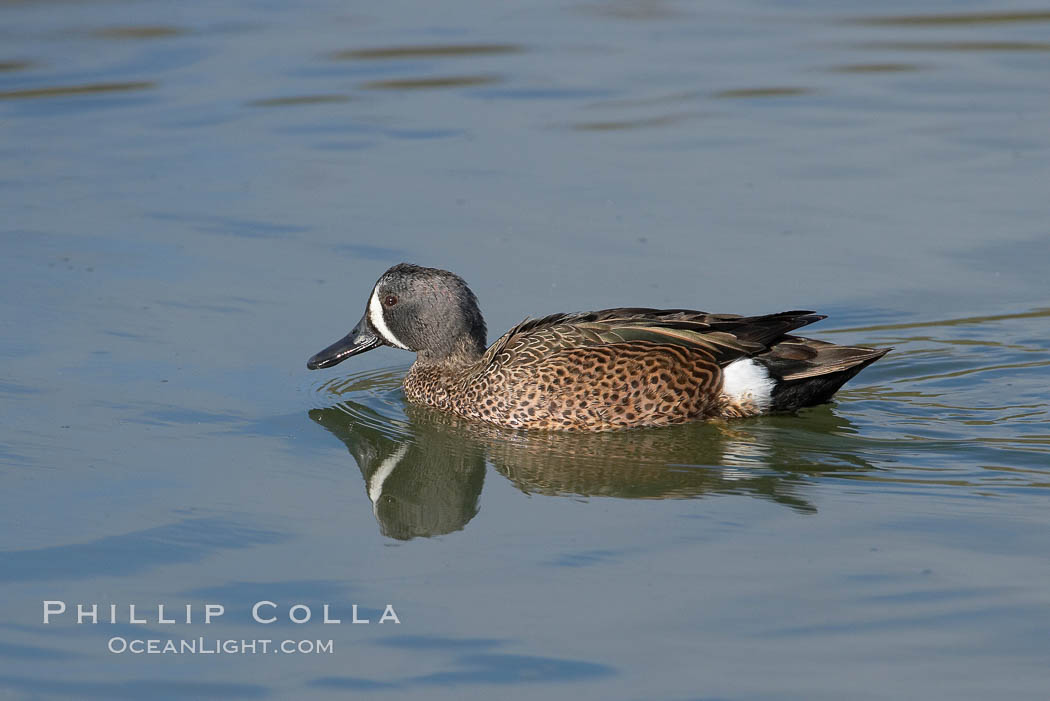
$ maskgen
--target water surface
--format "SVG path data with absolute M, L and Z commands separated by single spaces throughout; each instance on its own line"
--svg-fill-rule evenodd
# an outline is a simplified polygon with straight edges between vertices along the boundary
M 813 3 L 748 2 L 396 3 L 355 7 L 332 1 L 262 5 L 231 0 L 190 7 L 156 2 L 0 3 L 0 304 L 7 332 L 0 337 L 0 523 L 0 687 L 14 698 L 501 698 L 690 699 L 1045 698 L 1047 684 L 1050 299 L 1047 295 L 1050 9 L 1033 2 Z M 843 343 L 894 346 L 827 405 L 786 416 L 589 436 L 509 433 L 470 425 L 405 404 L 398 382 L 411 357 L 386 348 L 321 373 L 306 373 L 304 360 L 353 326 L 378 275 L 402 259 L 461 273 L 479 296 L 493 337 L 528 315 L 619 306 L 689 307 L 747 315 L 808 307 L 830 315 L 811 335 Z M 106 652 L 111 637 L 333 640 L 332 654 L 136 655 Z M 150 623 L 42 624 L 42 600 L 137 604 Z M 224 604 L 227 614 L 211 624 L 159 624 L 158 604 Z M 280 623 L 252 623 L 253 603 L 276 602 Z M 285 615 L 293 604 L 311 606 L 315 619 L 296 626 Z M 318 622 L 325 602 L 343 624 Z M 402 623 L 377 622 L 391 603 Z M 369 625 L 349 624 L 354 603 Z

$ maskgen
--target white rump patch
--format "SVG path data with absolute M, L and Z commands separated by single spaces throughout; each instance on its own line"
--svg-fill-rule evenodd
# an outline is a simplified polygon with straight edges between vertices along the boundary
M 735 401 L 743 403 L 752 402 L 760 411 L 767 411 L 772 403 L 772 392 L 775 385 L 775 381 L 764 366 L 757 361 L 747 358 L 742 358 L 731 363 L 723 369 L 723 393 Z
M 377 284 L 371 297 L 368 309 L 368 314 L 369 320 L 373 327 L 386 342 L 398 348 L 409 350 L 407 346 L 400 342 L 385 323 L 384 312 L 382 304 L 378 296 L 378 291 L 379 285 Z

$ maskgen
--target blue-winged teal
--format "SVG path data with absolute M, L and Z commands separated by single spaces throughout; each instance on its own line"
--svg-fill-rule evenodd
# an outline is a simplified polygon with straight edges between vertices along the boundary
M 826 402 L 849 379 L 890 350 L 843 346 L 789 335 L 792 331 L 826 317 L 806 310 L 751 317 L 675 309 L 622 308 L 575 314 L 558 314 L 519 323 L 486 350 L 486 326 L 473 293 L 458 275 L 442 270 L 401 263 L 389 269 L 374 285 L 364 316 L 347 336 L 313 356 L 306 365 L 311 369 L 331 367 L 352 356 L 386 344 L 418 354 L 404 381 L 405 396 L 411 401 L 504 427 L 592 431 L 673 424 L 708 418 L 735 418 L 796 409 Z

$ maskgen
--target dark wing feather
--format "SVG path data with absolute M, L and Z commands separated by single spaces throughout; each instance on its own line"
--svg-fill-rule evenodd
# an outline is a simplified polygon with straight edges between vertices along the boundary
M 791 311 L 755 317 L 709 313 L 681 309 L 618 308 L 592 312 L 569 314 L 556 314 L 538 319 L 525 319 L 498 340 L 485 354 L 489 362 L 506 350 L 519 345 L 538 343 L 548 352 L 597 345 L 644 342 L 660 345 L 677 345 L 701 351 L 722 366 L 737 359 L 765 353 L 773 343 L 791 331 L 824 318 L 810 311 Z
M 783 337 L 772 349 L 758 357 L 775 376 L 784 381 L 793 381 L 842 372 L 856 368 L 856 372 L 889 352 L 889 348 L 875 349 L 863 347 L 842 346 L 819 340 L 788 335 Z

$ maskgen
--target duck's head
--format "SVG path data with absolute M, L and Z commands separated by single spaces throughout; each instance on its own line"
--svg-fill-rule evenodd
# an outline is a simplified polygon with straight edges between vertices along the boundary
M 484 352 L 486 343 L 486 327 L 475 296 L 461 277 L 447 271 L 402 263 L 387 270 L 374 285 L 362 318 L 348 335 L 313 356 L 307 363 L 309 370 L 331 367 L 354 355 L 385 345 L 418 352 L 420 360 L 439 362 L 455 359 L 474 360 Z

